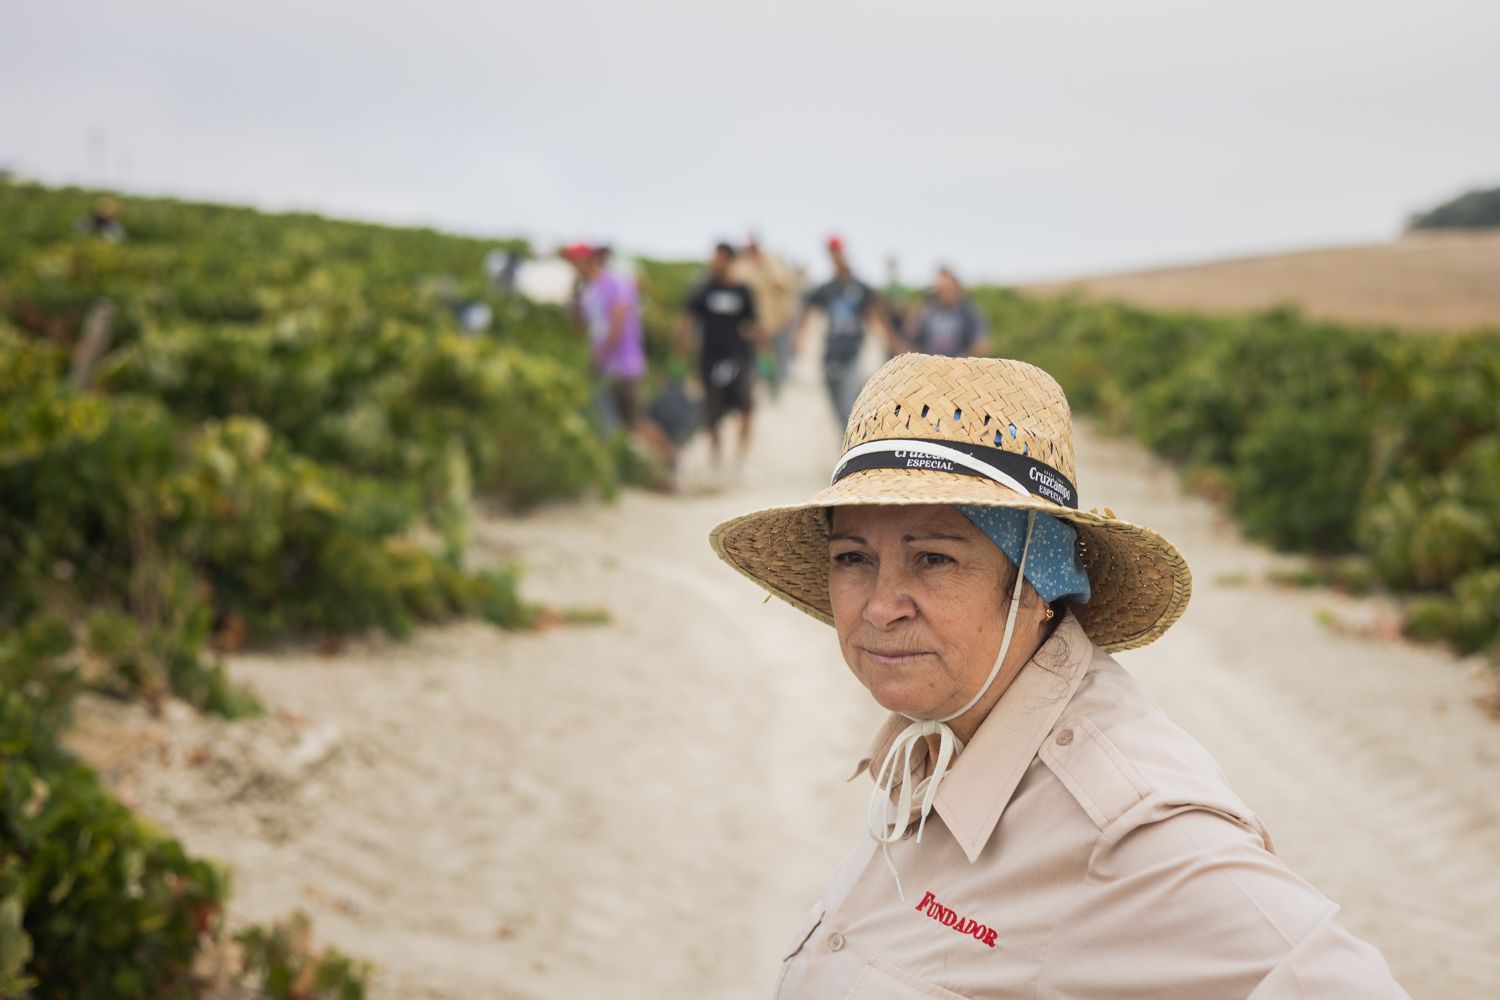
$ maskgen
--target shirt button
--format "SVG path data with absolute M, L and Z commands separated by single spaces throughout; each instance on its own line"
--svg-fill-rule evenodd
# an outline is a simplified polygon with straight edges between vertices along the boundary
M 830 936 L 828 943 L 829 949 L 834 952 L 842 951 L 846 943 L 843 934 L 835 933 Z
M 1056 737 L 1055 741 L 1057 745 L 1066 746 L 1070 744 L 1073 740 L 1073 733 L 1071 729 L 1063 729 Z

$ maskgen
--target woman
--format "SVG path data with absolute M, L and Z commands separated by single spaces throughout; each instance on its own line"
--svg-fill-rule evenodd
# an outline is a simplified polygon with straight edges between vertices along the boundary
M 806 503 L 757 512 L 720 524 L 710 538 L 718 554 L 765 589 L 835 628 L 848 667 L 891 714 L 859 768 L 874 777 L 867 840 L 847 858 L 787 950 L 777 996 L 836 998 L 967 997 L 1172 998 L 1405 997 L 1377 951 L 1334 924 L 1335 906 L 1276 859 L 1267 833 L 1203 748 L 1170 722 L 1108 653 L 1152 643 L 1182 615 L 1192 581 L 1178 550 L 1152 530 L 1078 507 L 1069 410 L 1060 388 L 1045 372 L 1017 361 L 908 355 L 893 359 L 869 382 L 855 404 L 831 485 Z

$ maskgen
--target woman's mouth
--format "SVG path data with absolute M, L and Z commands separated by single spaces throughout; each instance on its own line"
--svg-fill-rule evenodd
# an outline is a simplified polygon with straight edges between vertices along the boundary
M 883 665 L 898 666 L 911 663 L 920 658 L 931 654 L 924 651 L 913 651 L 892 649 L 888 650 L 873 649 L 868 647 L 861 647 L 862 651 L 874 661 Z

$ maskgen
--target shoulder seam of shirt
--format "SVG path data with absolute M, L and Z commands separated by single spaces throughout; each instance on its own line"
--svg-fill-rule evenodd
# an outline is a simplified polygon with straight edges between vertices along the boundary
M 1078 735 L 1071 743 L 1060 746 L 1056 739 L 1046 741 L 1038 754 L 1084 809 L 1101 833 L 1132 807 L 1153 793 L 1151 786 L 1125 758 L 1097 725 L 1086 716 L 1076 716 L 1058 732 L 1073 729 Z

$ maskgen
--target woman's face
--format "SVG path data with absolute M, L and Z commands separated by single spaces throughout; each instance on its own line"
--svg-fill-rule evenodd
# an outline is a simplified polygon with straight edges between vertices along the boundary
M 1014 571 L 1009 559 L 971 522 L 951 505 L 872 506 L 835 508 L 829 545 L 831 605 L 842 652 L 852 671 L 885 709 L 920 718 L 942 718 L 960 709 L 983 685 L 999 652 Z M 1008 661 L 1033 652 L 1041 613 L 1020 619 Z M 981 720 L 1015 673 L 1010 661 L 990 691 L 955 727 L 975 715 Z

